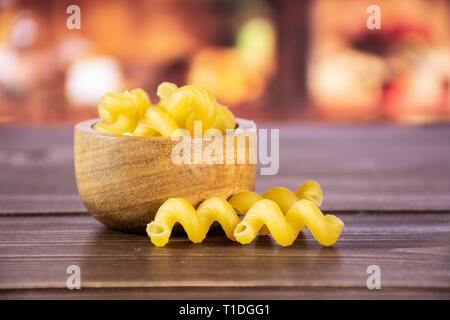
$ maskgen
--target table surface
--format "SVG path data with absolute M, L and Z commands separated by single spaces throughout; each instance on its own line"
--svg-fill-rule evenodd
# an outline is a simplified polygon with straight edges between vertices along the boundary
M 354 298 L 383 299 L 450 298 L 450 126 L 424 126 L 362 125 L 347 126 L 274 124 L 260 126 L 280 129 L 280 171 L 274 176 L 257 176 L 256 191 L 261 192 L 272 186 L 284 186 L 294 189 L 309 178 L 320 182 L 324 190 L 324 212 L 338 215 L 346 224 L 342 235 L 333 247 L 321 247 L 306 229 L 290 248 L 279 247 L 270 237 L 260 236 L 252 244 L 244 246 L 227 240 L 220 229 L 213 229 L 202 244 L 191 244 L 184 235 L 174 236 L 165 248 L 155 248 L 146 236 L 122 233 L 108 229 L 89 215 L 78 197 L 73 170 L 73 138 L 71 128 L 35 128 L 15 126 L 0 126 L 0 298 L 68 298 L 231 299 L 304 299 L 325 298 L 350 299 Z M 72 264 L 81 268 L 81 290 L 66 289 L 67 269 Z M 381 290 L 369 290 L 366 284 L 369 265 L 378 265 L 381 271 Z

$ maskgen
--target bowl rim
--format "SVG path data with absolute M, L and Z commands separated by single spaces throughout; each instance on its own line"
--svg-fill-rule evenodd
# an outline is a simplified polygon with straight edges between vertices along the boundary
M 173 137 L 153 136 L 139 136 L 123 135 L 119 135 L 109 134 L 98 131 L 93 128 L 94 125 L 103 120 L 99 118 L 94 118 L 96 119 L 91 119 L 80 122 L 75 125 L 74 128 L 76 130 L 98 136 L 104 137 L 128 139 L 140 139 L 163 140 L 172 140 L 180 137 L 171 138 Z M 237 128 L 231 134 L 235 135 L 243 133 L 256 133 L 256 125 L 254 121 L 236 117 Z

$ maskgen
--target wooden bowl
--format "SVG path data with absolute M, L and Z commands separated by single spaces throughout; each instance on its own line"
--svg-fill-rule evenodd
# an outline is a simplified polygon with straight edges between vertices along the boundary
M 197 164 L 175 164 L 171 157 L 172 150 L 178 142 L 166 137 L 140 137 L 108 135 L 97 131 L 91 127 L 101 119 L 93 119 L 76 124 L 74 132 L 74 156 L 76 180 L 81 199 L 92 216 L 111 228 L 126 232 L 145 233 L 146 225 L 153 220 L 158 208 L 170 197 L 182 197 L 195 206 L 209 197 L 216 196 L 226 198 L 240 191 L 253 190 L 256 173 L 256 165 L 249 158 L 250 151 L 256 156 L 256 127 L 254 122 L 236 118 L 238 127 L 231 135 L 236 142 L 238 136 L 245 135 L 247 153 L 244 164 L 212 164 L 205 163 Z M 236 160 L 238 148 L 224 142 L 223 147 L 224 156 L 227 154 Z M 201 138 L 203 152 L 212 141 L 205 138 Z M 254 139 L 255 143 L 249 143 L 249 135 Z M 194 148 L 194 139 L 191 139 L 190 147 Z

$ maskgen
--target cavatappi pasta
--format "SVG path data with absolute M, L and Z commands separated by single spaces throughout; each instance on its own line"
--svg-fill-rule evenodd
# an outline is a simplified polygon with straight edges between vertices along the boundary
M 216 129 L 222 132 L 235 129 L 236 124 L 235 119 L 229 108 L 217 103 L 213 95 L 209 90 L 193 85 L 188 85 L 178 88 L 174 83 L 164 82 L 158 86 L 157 94 L 160 100 L 156 106 L 152 104 L 146 92 L 140 88 L 120 93 L 107 93 L 101 100 L 98 106 L 99 117 L 103 120 L 95 125 L 94 129 L 107 134 L 139 136 L 157 136 L 172 137 L 190 134 L 194 135 L 194 121 L 201 121 L 202 127 L 202 134 L 209 129 Z
M 166 201 L 159 209 L 153 222 L 149 223 L 146 230 L 153 244 L 159 247 L 166 245 L 169 240 L 174 225 L 177 221 L 182 225 L 187 234 L 189 239 L 194 243 L 198 243 L 203 241 L 212 223 L 216 221 L 221 225 L 228 238 L 234 241 L 233 233 L 237 224 L 241 221 L 232 206 L 225 200 L 219 197 L 211 197 L 200 204 L 196 211 L 186 200 L 179 198 L 172 198 Z
M 292 244 L 298 236 L 299 232 L 303 230 L 306 225 L 311 232 L 314 238 L 321 244 L 325 246 L 331 246 L 336 242 L 341 232 L 344 225 L 342 221 L 333 215 L 326 215 L 325 217 L 315 203 L 310 200 L 304 199 L 297 201 L 289 210 L 285 216 L 277 203 L 268 199 L 264 199 L 255 203 L 249 210 L 242 221 L 236 227 L 234 234 L 236 240 L 242 244 L 250 243 L 257 235 L 259 230 L 265 225 L 276 242 L 282 246 L 288 246 Z
M 195 243 L 203 241 L 212 223 L 217 220 L 221 225 L 229 239 L 245 244 L 251 242 L 259 233 L 266 234 L 270 233 L 277 243 L 283 246 L 291 245 L 306 225 L 316 240 L 322 245 L 329 246 L 336 242 L 344 225 L 342 221 L 336 217 L 331 215 L 324 216 L 318 207 L 323 201 L 322 191 L 319 184 L 313 181 L 309 181 L 300 186 L 295 194 L 287 188 L 276 187 L 268 190 L 262 196 L 254 192 L 241 192 L 234 195 L 227 201 L 221 198 L 215 197 L 205 200 L 196 210 L 185 200 L 177 198 L 171 198 L 162 205 L 155 216 L 155 220 L 147 225 L 147 232 L 152 242 L 157 246 L 164 246 L 168 241 L 174 224 L 178 222 L 183 226 L 190 240 Z M 241 222 L 237 214 L 246 215 Z
M 237 225 L 234 234 L 237 241 L 243 244 L 250 243 L 257 235 L 259 231 L 262 235 L 270 233 L 276 242 L 282 246 L 288 246 L 292 244 L 298 236 L 299 232 L 307 226 L 314 238 L 321 244 L 325 246 L 331 246 L 336 242 L 345 224 L 338 218 L 332 215 L 323 215 L 319 208 L 323 199 L 322 191 L 319 184 L 314 181 L 309 181 L 300 186 L 297 190 L 295 194 L 287 188 L 277 187 L 267 190 L 259 201 L 257 195 L 253 192 L 242 192 L 232 196 L 229 201 L 236 209 L 240 213 L 245 215 L 244 219 Z
M 240 192 L 232 196 L 229 201 L 239 214 L 246 214 L 249 210 L 256 202 L 265 198 L 274 201 L 279 205 L 282 212 L 287 212 L 296 201 L 303 199 L 307 199 L 313 201 L 318 206 L 322 205 L 323 195 L 320 185 L 314 181 L 309 181 L 302 184 L 297 190 L 295 194 L 287 188 L 281 187 L 274 187 L 267 190 L 262 196 L 255 192 L 248 191 Z M 265 225 L 260 229 L 260 234 L 265 235 L 269 234 L 269 231 Z
M 129 133 L 134 131 L 140 118 L 143 118 L 147 110 L 152 105 L 148 96 L 142 89 L 135 89 L 130 92 L 128 90 L 121 93 L 108 93 L 103 96 L 98 106 L 98 113 L 102 120 L 102 122 L 97 123 L 94 128 L 99 131 L 110 134 L 121 135 L 125 133 Z

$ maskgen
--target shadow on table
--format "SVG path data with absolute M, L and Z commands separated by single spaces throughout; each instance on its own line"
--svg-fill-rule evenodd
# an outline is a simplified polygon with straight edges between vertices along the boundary
M 167 246 L 160 248 L 154 247 L 147 235 L 127 234 L 116 231 L 100 225 L 92 234 L 92 241 L 84 248 L 83 259 L 80 263 L 84 279 L 89 283 L 102 286 L 163 287 L 172 286 L 177 287 L 196 286 L 270 286 L 282 284 L 299 285 L 307 279 L 316 279 L 318 274 L 328 276 L 335 273 L 341 259 L 340 250 L 334 247 L 322 247 L 309 235 L 301 234 L 292 246 L 284 248 L 277 245 L 270 236 L 260 236 L 252 243 L 244 246 L 226 238 L 220 229 L 211 230 L 204 242 L 197 244 L 191 243 L 184 234 L 173 235 Z

